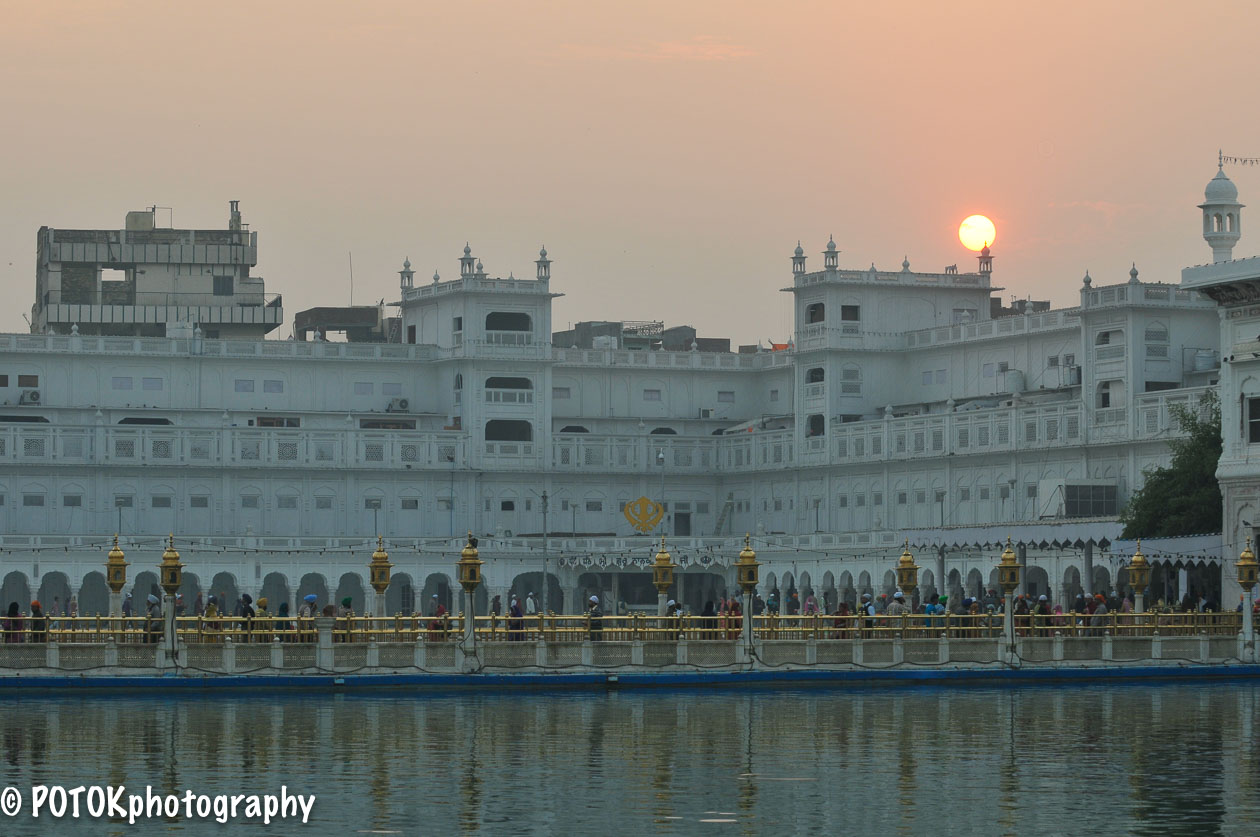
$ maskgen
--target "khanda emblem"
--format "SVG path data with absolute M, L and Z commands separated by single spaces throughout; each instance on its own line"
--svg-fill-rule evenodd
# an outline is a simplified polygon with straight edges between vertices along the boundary
M 644 496 L 625 505 L 624 514 L 634 529 L 641 533 L 649 532 L 660 522 L 664 514 L 664 507 Z

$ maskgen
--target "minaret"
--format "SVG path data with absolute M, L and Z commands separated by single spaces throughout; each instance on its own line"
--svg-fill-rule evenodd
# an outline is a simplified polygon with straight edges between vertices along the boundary
M 992 258 L 990 248 L 986 244 L 980 252 L 978 257 L 979 267 L 979 273 L 986 276 L 992 273 Z
M 794 276 L 804 276 L 806 260 L 803 249 L 799 240 L 792 258 L 792 271 Z
M 403 270 L 399 271 L 400 279 L 400 287 L 403 289 L 412 289 L 414 281 L 414 272 L 411 268 L 410 258 L 406 258 L 403 265 Z
M 825 264 L 824 262 L 825 270 L 829 272 L 834 272 L 838 270 L 838 256 L 839 252 L 833 236 L 829 236 L 829 241 L 824 252 Z
M 1236 187 L 1223 171 L 1223 164 L 1218 158 L 1218 172 L 1205 188 L 1205 202 L 1198 207 L 1203 211 L 1203 236 L 1212 249 L 1213 263 L 1231 260 L 1233 248 L 1240 238 L 1240 210 L 1244 206 L 1237 201 L 1238 193 Z
M 463 250 L 463 255 L 460 259 L 460 274 L 461 278 L 471 278 L 474 274 L 475 259 L 472 257 L 470 245 L 466 242 L 465 248 Z
M 539 252 L 539 259 L 535 261 L 537 268 L 537 279 L 541 281 L 547 281 L 550 277 L 550 266 L 551 262 L 548 258 L 547 252 L 544 245 Z

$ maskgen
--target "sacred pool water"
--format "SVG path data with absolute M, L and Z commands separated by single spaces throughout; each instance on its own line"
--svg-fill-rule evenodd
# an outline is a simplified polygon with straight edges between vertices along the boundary
M 5 835 L 172 833 L 195 835 L 254 832 L 254 824 L 162 816 L 145 822 L 31 819 L 32 786 L 124 785 L 131 791 L 215 795 L 280 793 L 315 794 L 309 825 L 273 823 L 268 833 L 371 834 L 794 834 L 819 833 L 994 834 L 1260 834 L 1260 764 L 1253 741 L 1260 728 L 1260 686 L 1236 682 L 1195 685 L 1046 686 L 1022 688 L 852 688 L 828 690 L 660 691 L 424 695 L 118 696 L 0 698 L 4 786 L 23 793 L 26 807 L 15 817 L 0 820 Z

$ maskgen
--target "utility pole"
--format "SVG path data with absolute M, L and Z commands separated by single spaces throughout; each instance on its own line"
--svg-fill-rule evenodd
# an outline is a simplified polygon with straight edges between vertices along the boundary
M 542 588 L 542 613 L 548 613 L 548 593 L 549 581 L 548 577 L 549 563 L 548 513 L 549 509 L 549 498 L 545 489 L 541 496 L 543 520 L 544 555 L 544 568 Z

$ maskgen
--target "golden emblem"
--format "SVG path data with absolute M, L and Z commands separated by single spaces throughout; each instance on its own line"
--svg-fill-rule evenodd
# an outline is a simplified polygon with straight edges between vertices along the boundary
M 661 520 L 664 514 L 664 509 L 662 505 L 651 500 L 644 496 L 627 504 L 624 510 L 624 515 L 634 529 L 642 533 L 650 532 Z

